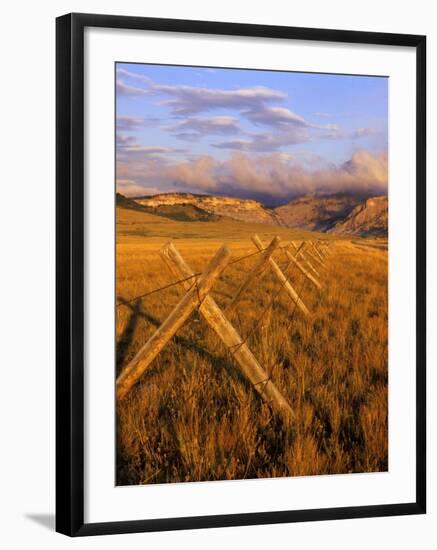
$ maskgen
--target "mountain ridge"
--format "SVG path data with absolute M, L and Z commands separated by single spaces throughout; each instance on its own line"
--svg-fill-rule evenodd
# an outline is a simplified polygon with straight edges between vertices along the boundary
M 297 227 L 313 231 L 326 231 L 335 225 L 336 222 L 346 217 L 366 196 L 347 193 L 337 193 L 332 195 L 322 194 L 307 194 L 296 198 L 286 204 L 277 207 L 276 211 L 286 226 L 291 227 Z
M 242 199 L 238 198 L 212 195 L 200 195 L 189 193 L 164 193 L 162 194 L 132 199 L 141 205 L 149 207 L 155 207 L 182 205 L 193 205 L 207 212 L 212 215 L 230 217 L 236 220 L 250 222 L 265 223 L 269 225 L 282 225 L 281 221 L 274 210 L 266 207 L 260 202 L 253 199 Z
M 209 221 L 230 218 L 238 221 L 271 225 L 317 231 L 361 236 L 376 235 L 386 235 L 388 230 L 388 205 L 386 195 L 374 196 L 344 192 L 329 194 L 321 194 L 315 193 L 303 195 L 275 208 L 269 208 L 257 200 L 204 194 L 170 192 L 129 198 L 117 195 L 118 205 L 130 208 L 138 208 L 154 214 L 182 221 Z

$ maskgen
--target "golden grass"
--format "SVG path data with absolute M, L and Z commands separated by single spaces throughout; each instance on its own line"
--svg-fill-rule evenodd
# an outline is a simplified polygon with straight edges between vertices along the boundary
M 322 280 L 324 290 L 317 292 L 295 268 L 290 279 L 312 313 L 311 319 L 304 318 L 285 293 L 281 293 L 248 341 L 250 348 L 293 408 L 295 419 L 287 430 L 241 375 L 230 353 L 196 312 L 156 359 L 129 396 L 117 406 L 118 445 L 117 462 L 117 484 L 135 484 L 385 471 L 388 463 L 387 409 L 387 250 L 367 245 L 364 240 L 331 237 L 333 254 L 328 257 Z M 117 302 L 129 299 L 174 281 L 158 254 L 161 247 L 170 237 L 194 271 L 202 271 L 222 243 L 227 241 L 235 258 L 256 251 L 249 238 L 256 232 L 266 244 L 276 233 L 284 240 L 314 238 L 316 234 L 283 228 L 229 221 L 211 222 L 177 222 L 134 211 L 117 209 Z M 184 293 L 181 287 L 173 288 L 117 308 L 117 368 L 119 373 L 165 318 Z M 248 334 L 280 285 L 272 272 L 268 269 L 244 295 L 231 321 L 243 337 Z M 256 260 L 256 256 L 229 267 L 213 289 L 212 295 L 220 306 L 225 307 L 244 276 Z M 279 250 L 274 257 L 282 267 L 288 263 L 284 254 Z

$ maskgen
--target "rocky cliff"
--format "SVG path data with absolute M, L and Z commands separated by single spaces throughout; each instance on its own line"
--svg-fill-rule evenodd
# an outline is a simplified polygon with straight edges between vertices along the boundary
M 362 202 L 363 197 L 351 194 L 336 194 L 334 195 L 304 195 L 292 201 L 285 205 L 277 207 L 275 211 L 281 220 L 282 224 L 291 227 L 296 227 L 313 231 L 326 231 L 333 227 L 337 222 L 345 218 L 356 206 Z
M 141 205 L 150 207 L 159 208 L 177 205 L 192 205 L 204 211 L 217 216 L 228 217 L 237 220 L 255 223 L 263 223 L 271 225 L 281 225 L 281 220 L 274 210 L 264 207 L 260 202 L 250 199 L 244 199 L 205 195 L 200 195 L 180 193 L 167 193 L 151 196 L 153 197 L 139 197 L 134 200 Z
M 364 236 L 387 236 L 388 232 L 388 200 L 387 196 L 379 196 L 367 199 L 365 202 L 355 207 L 344 220 L 338 222 L 328 231 L 343 234 L 350 234 Z

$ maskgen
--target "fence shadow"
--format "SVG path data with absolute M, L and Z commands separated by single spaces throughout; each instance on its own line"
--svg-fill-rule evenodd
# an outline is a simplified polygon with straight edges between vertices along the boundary
M 195 341 L 180 335 L 175 335 L 172 340 L 178 345 L 189 351 L 196 353 L 200 358 L 208 360 L 215 369 L 224 369 L 231 378 L 237 382 L 241 383 L 246 389 L 250 389 L 250 384 L 242 374 L 233 365 L 225 355 L 221 356 L 216 356 L 200 345 Z M 128 322 L 129 327 L 136 327 L 138 320 L 142 319 L 157 328 L 161 325 L 161 321 L 143 309 L 140 302 L 129 303 L 123 297 L 117 297 L 118 302 L 129 308 L 132 314 Z M 164 371 L 165 367 L 161 362 L 161 365 L 149 368 L 142 376 L 142 382 L 146 382 Z M 122 344 L 126 346 L 123 351 L 123 359 L 125 359 L 128 348 L 132 342 L 134 331 L 130 328 L 129 336 Z M 119 361 L 118 348 L 119 345 L 117 341 L 117 377 L 123 368 L 123 360 Z M 119 340 L 125 339 L 126 328 Z
M 118 376 L 119 366 L 123 364 L 126 358 L 130 346 L 133 341 L 135 330 L 137 326 L 141 309 L 141 303 L 139 298 L 134 302 L 128 305 L 131 312 L 129 319 L 120 337 L 117 342 L 116 353 L 117 374 Z M 123 303 L 128 306 L 125 301 Z

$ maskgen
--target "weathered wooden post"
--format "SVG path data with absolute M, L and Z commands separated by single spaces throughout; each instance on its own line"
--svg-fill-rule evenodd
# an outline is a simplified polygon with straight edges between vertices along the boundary
M 325 255 L 326 256 L 330 255 L 332 252 L 331 245 L 329 241 L 320 241 L 320 242 L 323 252 Z
M 303 248 L 299 248 L 295 243 L 294 241 L 290 241 L 293 247 L 298 254 L 296 254 L 296 260 L 300 255 L 300 257 L 315 274 L 316 276 L 320 277 L 320 273 L 316 270 L 312 264 L 305 255 L 304 250 Z
M 282 271 L 273 258 L 270 257 L 269 261 L 272 269 L 280 281 L 291 298 L 301 310 L 304 314 L 309 316 L 310 313 L 306 306 L 301 299 L 298 294 L 289 282 L 287 278 Z M 255 245 L 259 250 L 263 250 L 264 246 L 258 235 L 253 235 L 252 240 Z
M 326 250 L 321 240 L 317 240 L 315 243 L 316 246 L 318 251 L 325 260 L 326 254 Z
M 217 278 L 230 261 L 230 251 L 226 246 L 222 246 L 211 261 L 202 275 L 191 285 L 189 290 L 176 306 L 167 318 L 137 353 L 130 363 L 126 366 L 118 377 L 116 383 L 116 391 L 117 399 L 121 400 L 126 396 L 153 360 L 177 331 L 186 321 L 195 309 L 201 305 Z
M 326 268 L 326 267 L 321 260 L 308 249 L 306 249 L 306 254 L 315 262 L 321 267 Z
M 277 248 L 280 242 L 280 238 L 276 235 L 269 244 L 253 267 L 247 274 L 240 286 L 237 290 L 231 301 L 225 310 L 226 315 L 229 316 L 235 311 L 235 308 L 243 293 L 249 286 L 252 280 L 265 268 L 274 252 Z
M 310 244 L 316 253 L 319 258 L 323 263 L 324 259 L 324 258 L 318 249 L 313 241 L 309 241 Z
M 271 404 L 272 408 L 288 423 L 294 416 L 291 407 L 276 387 L 265 370 L 261 367 L 244 340 L 243 340 L 212 297 L 207 295 L 200 306 L 199 311 L 207 323 L 216 333 L 235 359 L 243 374 L 251 383 L 255 389 L 266 402 Z M 162 258 L 175 277 L 180 278 L 192 277 L 193 272 L 181 256 L 172 243 L 168 243 L 161 251 Z M 189 281 L 182 281 L 181 285 L 187 289 L 190 285 Z
M 321 290 L 322 286 L 301 264 L 296 258 L 296 257 L 292 255 L 288 249 L 286 247 L 285 252 L 288 258 L 292 261 L 305 277 L 307 277 L 310 282 L 320 290 Z M 295 255 L 298 256 L 298 254 Z

